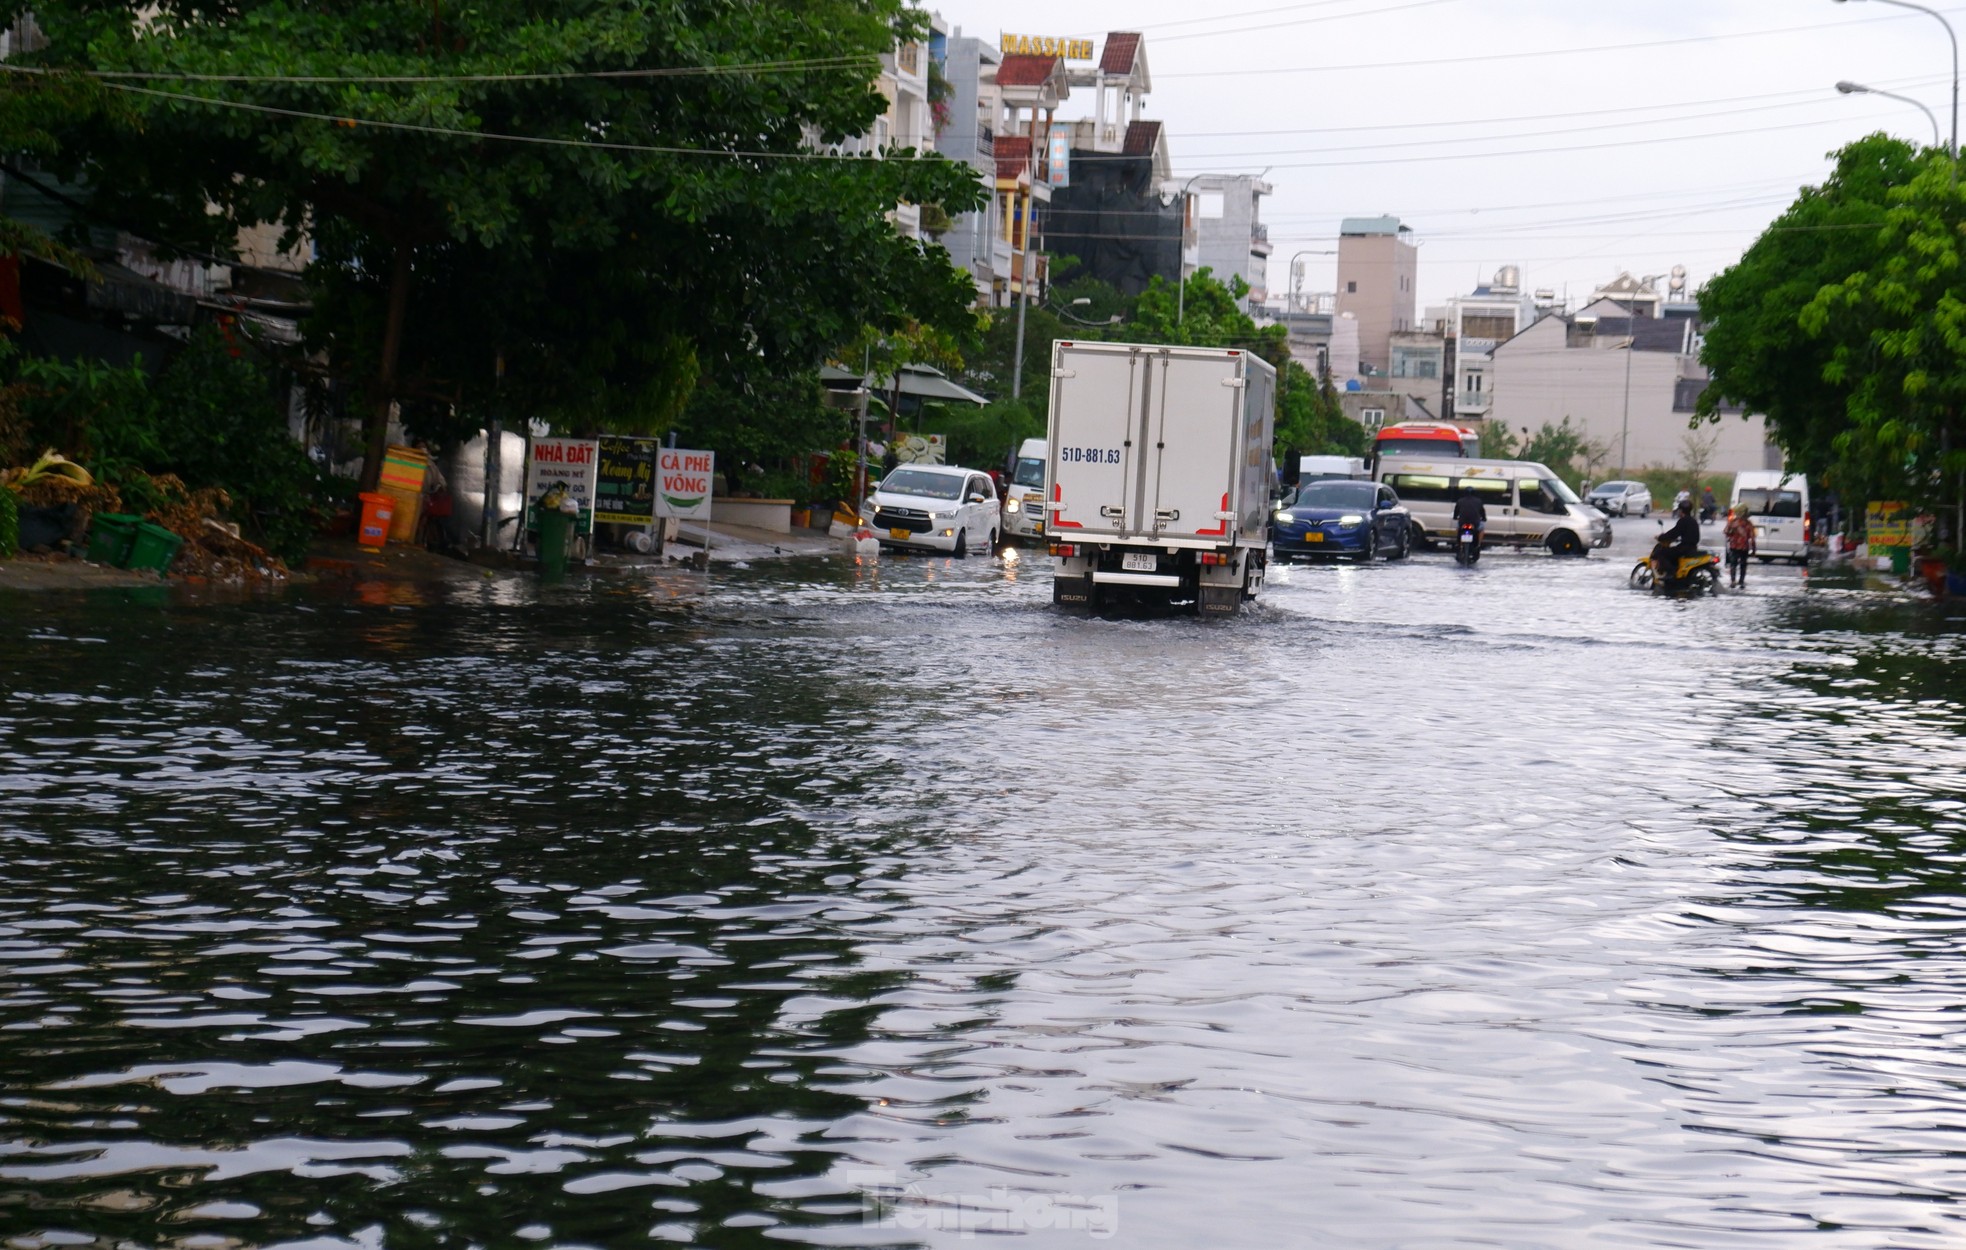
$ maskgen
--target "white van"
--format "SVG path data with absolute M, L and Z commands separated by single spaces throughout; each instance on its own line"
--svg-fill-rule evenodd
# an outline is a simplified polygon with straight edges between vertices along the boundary
M 1453 509 L 1465 487 L 1474 489 L 1487 514 L 1486 545 L 1502 543 L 1519 547 L 1542 546 L 1559 555 L 1586 555 L 1589 549 L 1608 547 L 1613 539 L 1609 520 L 1600 512 L 1588 506 L 1551 469 L 1533 462 L 1502 460 L 1381 457 L 1376 470 L 1377 480 L 1391 487 L 1412 514 L 1417 541 L 1454 541 Z
M 1755 527 L 1757 557 L 1764 562 L 1779 557 L 1807 565 L 1813 520 L 1808 484 L 1805 476 L 1777 470 L 1750 470 L 1737 473 L 1731 492 L 1730 509 L 1743 506 Z
M 1043 539 L 1046 511 L 1044 507 L 1045 473 L 1048 458 L 1047 440 L 1033 437 L 1021 443 L 1004 487 L 1003 514 L 1004 537 L 1011 539 Z
M 1325 480 L 1371 480 L 1364 458 L 1329 455 L 1306 455 L 1299 458 L 1299 485 Z

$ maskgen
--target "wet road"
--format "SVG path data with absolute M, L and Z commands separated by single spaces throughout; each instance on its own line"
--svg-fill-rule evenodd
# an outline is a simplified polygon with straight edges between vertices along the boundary
M 1066 619 L 1050 608 L 1048 561 L 842 560 L 532 585 L 318 587 L 263 599 L 43 596 L 0 600 L 0 1231 L 9 1246 L 955 1245 L 979 1230 L 1032 1246 L 1259 1247 L 1954 1247 L 1966 1242 L 1966 906 L 1959 875 L 1966 818 L 1966 611 L 1862 590 L 1851 574 L 1756 565 L 1748 593 L 1678 602 L 1624 589 L 1642 521 L 1608 554 L 1282 569 L 1256 609 L 1235 621 Z

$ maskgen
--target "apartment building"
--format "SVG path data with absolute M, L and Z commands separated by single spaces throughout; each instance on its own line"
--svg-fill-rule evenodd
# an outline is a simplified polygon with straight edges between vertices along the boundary
M 1410 229 L 1394 216 L 1344 218 L 1341 222 L 1337 262 L 1338 312 L 1351 315 L 1359 325 L 1361 370 L 1370 374 L 1390 375 L 1392 335 L 1415 329 L 1417 294 L 1417 245 Z
M 1200 268 L 1210 269 L 1216 279 L 1228 285 L 1232 277 L 1241 277 L 1250 288 L 1240 305 L 1248 313 L 1268 301 L 1267 266 L 1272 250 L 1267 227 L 1260 219 L 1260 200 L 1274 191 L 1269 183 L 1254 175 L 1202 174 L 1181 182 L 1181 194 L 1185 210 L 1184 251 L 1192 247 L 1192 263 L 1184 265 L 1183 278 Z

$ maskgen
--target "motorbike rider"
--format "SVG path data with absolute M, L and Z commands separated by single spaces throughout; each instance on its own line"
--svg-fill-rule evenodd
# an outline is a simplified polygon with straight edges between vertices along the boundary
M 1475 546 L 1480 547 L 1485 532 L 1486 518 L 1485 508 L 1472 486 L 1464 484 L 1460 498 L 1455 505 L 1453 514 L 1456 527 L 1456 542 L 1462 525 L 1473 525 L 1475 532 Z
M 1677 572 L 1679 559 L 1696 553 L 1700 537 L 1700 527 L 1693 515 L 1693 505 L 1690 497 L 1683 496 L 1675 503 L 1675 521 L 1671 527 L 1661 531 L 1651 556 L 1657 585 L 1662 587 L 1668 583 Z

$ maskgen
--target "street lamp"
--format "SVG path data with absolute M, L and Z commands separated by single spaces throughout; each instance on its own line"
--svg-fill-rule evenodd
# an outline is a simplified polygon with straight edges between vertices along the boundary
M 1936 116 L 1930 108 L 1914 98 L 1882 90 L 1845 80 L 1835 83 L 1836 90 L 1843 94 L 1875 94 L 1904 103 L 1910 104 L 1925 112 L 1933 127 L 1933 147 L 1941 147 L 1940 127 Z
M 1630 340 L 1627 347 L 1620 449 L 1620 474 L 1626 473 L 1628 466 L 1628 449 L 1630 390 L 1632 370 L 1632 358 L 1635 352 L 1637 311 L 1636 289 L 1629 310 Z M 1641 289 L 1647 289 L 1660 278 L 1670 276 L 1663 274 L 1654 274 L 1637 279 L 1636 286 Z
M 1181 324 L 1184 316 L 1186 268 L 1185 259 L 1185 248 L 1187 224 L 1187 199 L 1189 191 L 1195 182 L 1208 174 L 1202 173 L 1191 176 L 1183 185 L 1178 197 L 1182 203 L 1183 211 L 1179 254 L 1177 258 L 1177 277 L 1178 283 L 1177 306 L 1177 326 Z
M 1081 318 L 1054 306 L 1048 306 L 1050 311 L 1055 315 L 1078 324 L 1093 327 L 1103 327 L 1119 323 L 1123 318 L 1121 314 L 1113 314 L 1103 321 L 1094 321 Z M 1093 301 L 1087 297 L 1080 297 L 1070 301 L 1071 306 L 1076 307 L 1089 306 Z
M 1959 155 L 1959 133 L 1958 129 L 1960 84 L 1958 40 L 1950 22 L 1939 11 L 1909 0 L 1877 0 L 1875 1 L 1925 13 L 1939 21 L 1945 28 L 1951 43 L 1952 57 L 1951 110 L 1951 136 L 1949 151 L 1953 163 L 1952 181 L 1956 186 Z M 1843 3 L 1847 0 L 1834 0 L 1838 3 Z
M 1301 250 L 1292 254 L 1289 262 L 1292 278 L 1292 291 L 1291 300 L 1294 305 L 1299 303 L 1300 290 L 1299 273 L 1295 265 L 1300 257 L 1310 255 L 1336 255 L 1334 250 Z M 1300 306 L 1296 311 L 1303 311 Z

